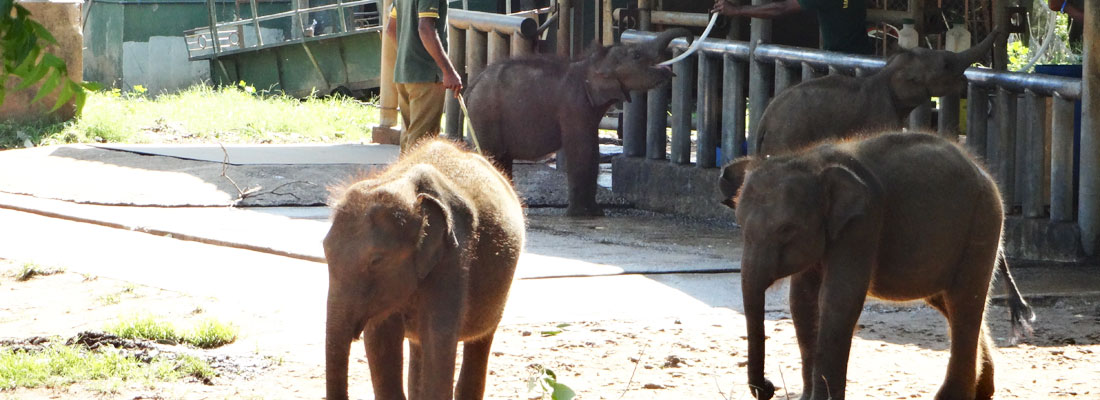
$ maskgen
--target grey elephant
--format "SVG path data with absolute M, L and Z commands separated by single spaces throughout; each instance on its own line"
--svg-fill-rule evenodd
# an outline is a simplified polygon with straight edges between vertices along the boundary
M 1005 279 L 1014 330 L 1029 330 L 1034 316 L 1017 289 L 1001 253 L 1003 213 L 1001 196 L 991 176 L 959 146 L 937 136 L 920 133 L 887 133 L 860 140 L 828 142 L 801 152 L 760 158 L 748 157 L 733 161 L 724 168 L 718 185 L 736 189 L 736 218 L 743 228 L 742 289 L 748 336 L 748 380 L 752 393 L 759 399 L 771 398 L 775 386 L 764 378 L 764 291 L 780 278 L 790 277 L 790 309 L 802 358 L 803 400 L 844 399 L 850 342 L 867 295 L 894 301 L 923 299 L 948 319 L 951 344 L 946 378 L 935 399 L 990 399 L 994 393 L 992 350 L 984 317 L 992 274 L 996 265 Z
M 570 216 L 592 216 L 603 215 L 595 200 L 598 170 L 598 126 L 600 120 L 611 106 L 620 101 L 630 101 L 629 90 L 650 90 L 674 76 L 669 68 L 654 65 L 669 57 L 667 46 L 676 37 L 691 37 L 691 33 L 684 28 L 667 30 L 649 42 L 598 48 L 574 63 L 560 58 L 542 57 L 510 59 L 491 64 L 471 82 L 465 93 L 471 125 L 484 154 L 490 157 L 510 176 L 513 160 L 537 160 L 561 149 L 566 156 L 565 170 L 568 183 L 568 208 L 566 213 Z
M 756 148 L 759 154 L 777 154 L 801 148 L 826 139 L 849 137 L 863 133 L 875 133 L 887 130 L 899 130 L 904 126 L 906 117 L 917 107 L 933 97 L 959 93 L 965 86 L 964 70 L 987 55 L 1000 31 L 996 29 L 975 47 L 959 53 L 921 48 L 903 50 L 889 58 L 885 67 L 875 73 L 865 77 L 831 75 L 806 81 L 782 91 L 768 105 L 761 119 L 757 136 Z
M 347 399 L 349 348 L 353 338 L 362 332 L 376 399 L 405 399 L 403 384 L 403 339 L 410 340 L 409 398 L 474 400 L 483 398 L 490 347 L 504 307 L 518 259 L 524 245 L 525 225 L 521 204 L 509 181 L 482 157 L 460 149 L 447 140 L 426 141 L 383 172 L 347 187 L 334 206 L 333 224 L 323 243 L 329 269 L 326 334 L 326 383 L 328 400 Z M 457 388 L 453 387 L 457 341 L 463 341 L 463 358 Z

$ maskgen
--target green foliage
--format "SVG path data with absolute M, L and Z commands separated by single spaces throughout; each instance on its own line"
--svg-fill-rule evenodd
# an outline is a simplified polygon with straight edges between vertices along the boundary
M 235 341 L 239 330 L 233 325 L 220 322 L 214 319 L 205 319 L 199 323 L 184 337 L 184 341 L 196 347 L 207 349 L 220 347 Z
M 45 47 L 51 44 L 57 44 L 56 40 L 45 27 L 30 18 L 30 13 L 27 9 L 11 0 L 0 0 L 0 54 L 2 58 L 0 69 L 0 105 L 6 96 L 6 85 L 11 75 L 20 79 L 19 85 L 13 90 L 24 90 L 35 84 L 42 82 L 32 102 L 37 102 L 56 90 L 59 96 L 50 111 L 56 110 L 69 101 L 74 100 L 77 114 L 81 113 L 87 97 L 86 90 L 96 90 L 98 85 L 91 83 L 77 83 L 68 78 L 65 62 L 55 55 L 45 51 Z
M 83 115 L 74 120 L 63 123 L 16 124 L 0 122 L 0 148 L 50 144 L 99 142 L 126 143 L 168 142 L 275 143 L 358 142 L 370 140 L 370 128 L 378 122 L 378 109 L 365 106 L 357 100 L 341 96 L 301 100 L 281 95 L 274 95 L 245 84 L 237 86 L 216 88 L 206 85 L 197 85 L 177 93 L 152 96 L 140 85 L 126 92 L 116 89 L 91 92 Z
M 574 391 L 569 387 L 558 382 L 556 374 L 551 370 L 539 365 L 535 365 L 534 368 L 536 372 L 528 381 L 528 388 L 529 392 L 537 394 L 544 400 L 571 400 L 576 396 Z
M 70 346 L 59 344 L 52 344 L 39 351 L 33 351 L 10 349 L 0 349 L 0 390 L 8 390 L 19 387 L 33 388 L 38 387 L 57 387 L 83 381 L 120 379 L 128 381 L 177 380 L 187 375 L 206 380 L 217 375 L 206 361 L 192 356 L 181 356 L 174 358 L 158 357 L 146 363 L 108 346 L 94 352 L 79 346 Z
M 1034 9 L 1040 11 L 1029 14 L 1029 28 L 1030 41 L 1026 46 L 1021 40 L 1011 41 L 1008 46 L 1009 64 L 1008 69 L 1012 71 L 1018 71 L 1028 63 L 1034 55 L 1033 53 L 1039 50 L 1051 24 L 1054 24 L 1054 34 L 1044 53 L 1040 57 L 1037 64 L 1081 64 L 1083 52 L 1080 42 L 1070 42 L 1069 37 L 1070 25 L 1073 21 L 1065 14 L 1048 12 L 1045 3 L 1036 1 Z
M 156 318 L 150 315 L 135 315 L 126 318 L 122 318 L 105 328 L 107 332 L 128 339 L 144 339 L 174 343 L 184 343 L 196 347 L 206 349 L 220 347 L 235 341 L 238 334 L 238 328 L 230 324 L 223 323 L 213 319 L 206 319 L 201 321 L 188 331 L 182 331 L 173 324 Z
M 562 323 L 555 326 L 555 329 L 550 330 L 540 331 L 540 335 L 544 337 L 555 336 L 564 332 L 564 329 L 572 325 L 568 323 Z
M 128 339 L 146 339 L 150 340 L 179 343 L 183 337 L 177 331 L 174 325 L 168 322 L 159 320 L 149 315 L 137 315 L 126 318 L 123 318 L 110 325 L 105 328 L 106 332 Z

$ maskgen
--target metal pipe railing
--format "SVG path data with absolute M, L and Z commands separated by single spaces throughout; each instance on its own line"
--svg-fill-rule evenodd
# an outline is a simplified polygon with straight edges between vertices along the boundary
M 484 70 L 488 64 L 511 57 L 534 54 L 538 25 L 534 18 L 539 11 L 533 10 L 507 15 L 455 9 L 450 11 L 447 18 L 449 43 L 448 55 L 452 63 L 467 84 Z M 461 108 L 449 89 L 445 102 L 446 121 L 443 129 L 447 136 L 456 139 L 464 138 L 464 122 Z
M 984 87 L 1002 87 L 1015 92 L 1032 91 L 1038 94 L 1047 95 L 1059 94 L 1068 100 L 1077 100 L 1081 98 L 1081 80 L 1066 77 L 999 71 L 983 68 L 970 67 L 964 74 L 969 81 Z M 778 60 L 787 63 L 801 63 L 808 64 L 815 68 L 825 68 L 832 67 L 844 70 L 862 69 L 872 73 L 885 66 L 885 60 L 871 57 L 796 47 L 770 44 L 761 44 L 752 49 L 752 54 L 758 62 L 773 63 Z M 722 39 L 706 39 L 700 47 L 700 52 L 731 55 L 742 61 L 748 61 L 751 47 L 749 43 Z M 625 43 L 637 43 L 655 38 L 657 33 L 630 30 L 622 33 L 621 40 Z M 689 45 L 685 39 L 679 38 L 669 43 L 672 49 L 686 49 Z
M 528 40 L 536 37 L 538 26 L 537 22 L 529 16 L 509 15 L 455 9 L 448 12 L 448 24 L 462 30 L 475 29 L 482 32 L 492 32 L 509 36 L 517 34 Z
M 263 22 L 282 18 L 293 17 L 299 14 L 305 14 L 334 9 L 350 7 L 367 4 L 372 4 L 377 2 L 377 0 L 356 0 L 354 1 L 319 6 L 307 8 L 297 8 L 287 11 L 265 15 L 243 20 L 226 22 L 217 24 L 218 27 L 231 27 L 240 25 L 255 24 L 259 22 Z M 297 0 L 291 1 L 297 6 Z
M 867 77 L 885 66 L 884 59 L 769 44 L 753 46 L 745 42 L 707 38 L 696 55 L 674 65 L 675 76 L 670 85 L 649 91 L 641 130 L 624 125 L 624 143 L 645 141 L 645 151 L 633 150 L 625 156 L 666 159 L 666 141 L 671 140 L 670 162 L 683 165 L 693 163 L 700 168 L 712 168 L 754 150 L 755 139 L 750 126 L 759 119 L 770 98 L 773 85 L 775 92 L 819 76 L 827 69 L 829 74 L 846 73 Z M 1082 172 L 1079 182 L 1074 182 L 1074 101 L 1082 97 L 1082 80 L 1063 77 L 998 71 L 982 68 L 970 68 L 964 73 L 968 81 L 965 145 L 974 154 L 984 159 L 1000 185 L 1006 212 L 1033 219 L 1046 218 L 1056 223 L 1076 220 L 1076 184 L 1084 185 L 1088 177 Z M 940 98 L 938 133 L 959 140 L 959 104 L 956 99 Z M 639 43 L 656 37 L 656 32 L 628 31 L 621 36 L 622 43 Z M 914 118 L 922 129 L 931 129 L 931 108 L 926 113 L 914 112 Z M 670 47 L 676 53 L 684 51 L 689 43 L 681 38 L 672 41 Z M 671 138 L 665 137 L 665 110 L 671 110 Z M 698 116 L 693 155 L 691 116 L 693 112 Z M 636 117 L 629 107 L 623 118 Z M 715 156 L 718 148 L 722 149 L 720 160 Z M 746 109 L 754 111 L 746 121 Z

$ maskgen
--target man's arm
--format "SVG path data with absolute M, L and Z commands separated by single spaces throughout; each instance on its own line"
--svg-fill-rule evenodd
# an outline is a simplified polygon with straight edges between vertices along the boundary
M 436 22 L 437 18 L 429 17 L 420 17 L 418 21 L 418 34 L 425 48 L 431 56 L 443 73 L 443 87 L 453 90 L 456 96 L 460 93 L 463 86 L 461 80 L 451 62 L 445 53 L 440 39 L 436 29 Z
M 803 10 L 797 0 L 783 0 L 760 5 L 738 6 L 731 3 L 727 0 L 716 0 L 712 12 L 728 16 L 744 16 L 754 18 L 758 18 L 771 19 Z

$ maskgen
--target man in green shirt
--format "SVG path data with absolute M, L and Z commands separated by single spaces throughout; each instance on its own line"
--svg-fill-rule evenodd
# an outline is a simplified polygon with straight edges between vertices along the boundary
M 760 5 L 737 6 L 726 0 L 716 0 L 712 12 L 728 16 L 743 16 L 770 19 L 807 9 L 816 12 L 819 22 L 824 50 L 868 55 L 873 53 L 873 48 L 866 32 L 866 0 L 782 0 Z
M 400 138 L 401 151 L 406 153 L 418 140 L 438 136 L 446 88 L 457 94 L 462 90 L 462 81 L 446 54 L 443 43 L 446 38 L 447 26 L 446 22 L 447 0 L 395 0 L 390 16 L 386 34 L 396 39 L 397 52 L 394 70 L 394 80 L 398 96 L 398 104 L 404 128 Z

